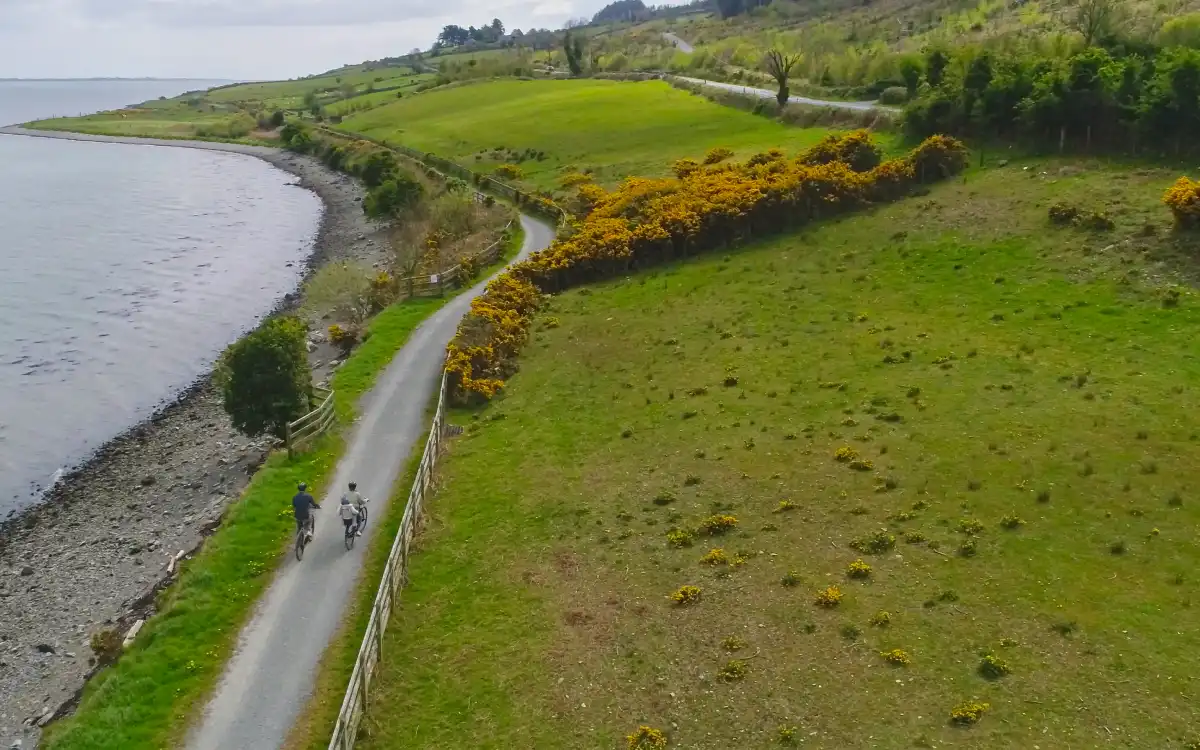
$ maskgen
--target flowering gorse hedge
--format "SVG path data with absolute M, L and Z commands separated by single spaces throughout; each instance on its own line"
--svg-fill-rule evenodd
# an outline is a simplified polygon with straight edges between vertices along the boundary
M 755 155 L 743 163 L 675 164 L 679 177 L 662 179 L 630 178 L 612 193 L 590 183 L 580 186 L 579 204 L 587 215 L 571 227 L 572 232 L 495 279 L 472 305 L 449 348 L 447 366 L 452 392 L 459 402 L 474 396 L 492 398 L 515 369 L 514 357 L 527 338 L 529 323 L 541 295 L 627 273 L 636 269 L 724 247 L 901 197 L 923 182 L 939 180 L 962 171 L 968 162 L 966 148 L 955 139 L 939 136 L 929 138 L 904 158 L 886 161 L 857 172 L 873 162 L 876 151 L 864 132 L 856 132 L 828 140 L 792 160 L 776 149 Z
M 1171 211 L 1180 229 L 1193 229 L 1200 228 L 1200 183 L 1185 176 L 1180 178 L 1164 194 L 1163 201 Z

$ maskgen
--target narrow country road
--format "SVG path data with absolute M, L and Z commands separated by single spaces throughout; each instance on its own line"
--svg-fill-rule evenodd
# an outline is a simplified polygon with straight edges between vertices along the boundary
M 686 54 L 692 54 L 694 51 L 694 47 L 689 43 L 673 33 L 665 32 L 662 35 L 664 39 L 675 46 L 680 51 Z
M 869 111 L 873 110 L 890 111 L 898 111 L 894 108 L 873 101 L 861 101 L 855 102 L 845 101 L 823 100 L 793 95 L 788 98 L 790 102 L 806 105 L 856 111 Z M 679 80 L 710 87 L 723 89 L 765 99 L 775 100 L 776 92 L 771 90 L 748 87 L 740 85 L 682 76 L 674 76 Z
M 894 108 L 873 101 L 861 101 L 855 102 L 845 101 L 823 100 L 799 96 L 790 96 L 788 101 L 800 104 L 856 111 L 880 110 L 885 111 L 898 111 Z M 775 100 L 776 92 L 771 90 L 748 87 L 740 85 L 676 75 L 677 79 L 691 83 L 735 92 L 766 99 Z M 672 33 L 666 32 L 662 34 L 663 39 L 685 54 L 691 54 L 695 51 L 693 45 Z
M 484 281 L 452 300 L 422 324 L 380 377 L 360 406 L 362 417 L 350 435 L 347 449 L 316 514 L 316 534 L 301 563 L 290 556 L 258 605 L 252 620 L 240 635 L 239 644 L 198 727 L 191 734 L 186 746 L 192 750 L 271 749 L 281 747 L 313 687 L 317 664 L 341 620 L 369 542 L 378 524 L 369 524 L 361 543 L 349 552 L 344 549 L 342 525 L 336 516 L 337 501 L 349 481 L 357 481 L 360 491 L 371 500 L 372 519 L 382 518 L 391 489 L 415 445 L 425 438 L 428 428 L 425 411 L 440 376 L 446 347 L 473 298 L 483 291 Z M 520 258 L 549 245 L 556 233 L 549 224 L 521 215 L 525 238 Z

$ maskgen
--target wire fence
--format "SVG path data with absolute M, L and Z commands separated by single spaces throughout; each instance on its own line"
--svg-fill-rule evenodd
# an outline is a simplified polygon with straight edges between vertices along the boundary
M 408 565 L 413 540 L 422 522 L 426 497 L 432 493 L 432 481 L 435 467 L 446 433 L 445 416 L 446 376 L 443 372 L 437 408 L 414 483 L 408 497 L 400 527 L 391 549 L 344 699 L 328 746 L 329 750 L 349 750 L 354 747 L 368 707 L 370 687 L 382 654 L 383 639 L 390 615 L 408 581 Z

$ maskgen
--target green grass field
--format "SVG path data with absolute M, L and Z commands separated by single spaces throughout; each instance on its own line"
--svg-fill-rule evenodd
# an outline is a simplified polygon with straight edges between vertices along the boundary
M 452 447 L 403 605 L 393 618 L 361 748 L 617 748 L 642 723 L 663 730 L 674 748 L 976 748 L 1194 748 L 1200 633 L 1188 625 L 1198 590 L 1197 520 L 1200 300 L 1189 290 L 1174 298 L 1172 282 L 1194 277 L 1199 240 L 1173 236 L 1159 197 L 1175 174 L 1043 161 L 976 172 L 929 194 L 747 248 L 563 294 L 549 302 L 502 397 L 479 411 L 454 415 L 468 430 Z M 1111 214 L 1118 226 L 1110 233 L 1050 227 L 1046 208 L 1058 200 Z M 972 700 L 991 705 L 974 726 L 952 726 L 951 710 Z M 734 530 L 711 537 L 695 531 L 714 513 L 736 517 Z M 668 597 L 685 585 L 700 587 L 699 601 L 678 607 Z M 844 596 L 835 608 L 816 606 L 816 594 L 834 585 Z M 671 530 L 693 531 L 691 547 L 669 544 Z M 865 578 L 852 578 L 847 567 L 860 558 L 871 568 Z M 701 563 L 716 548 L 726 562 Z
M 341 129 L 408 146 L 456 160 L 471 169 L 489 171 L 504 162 L 494 159 L 494 149 L 543 152 L 543 160 L 527 159 L 519 163 L 529 185 L 552 191 L 567 168 L 591 169 L 601 184 L 612 184 L 629 175 L 650 176 L 666 174 L 673 160 L 684 157 L 702 157 L 711 146 L 727 146 L 743 157 L 775 146 L 794 151 L 811 145 L 827 132 L 819 129 L 798 129 L 715 104 L 660 82 L 626 83 L 598 80 L 546 81 L 499 80 L 422 93 L 344 120 Z

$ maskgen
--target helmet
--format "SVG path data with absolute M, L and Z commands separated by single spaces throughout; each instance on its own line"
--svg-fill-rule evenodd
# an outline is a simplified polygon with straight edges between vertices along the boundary
M 306 491 L 307 487 L 306 483 L 302 482 L 301 481 L 298 485 L 298 490 L 302 492 Z
M 356 490 L 357 484 L 356 482 L 350 482 L 349 485 L 349 490 L 354 491 Z

